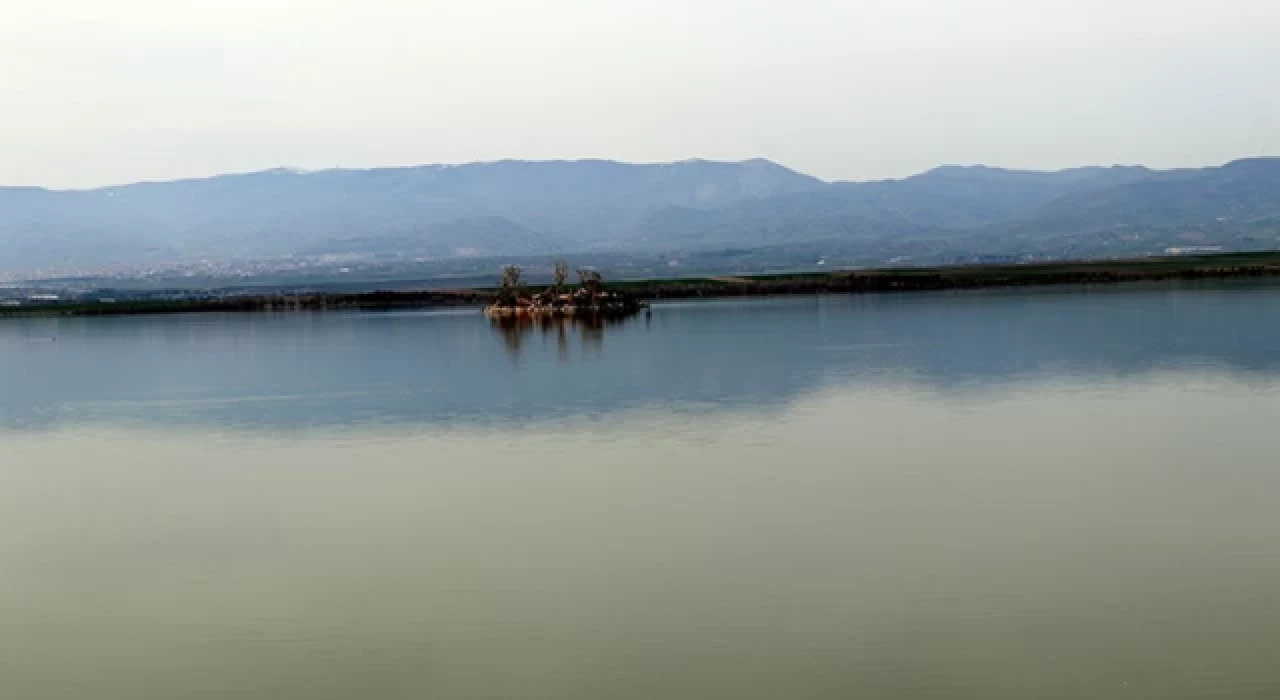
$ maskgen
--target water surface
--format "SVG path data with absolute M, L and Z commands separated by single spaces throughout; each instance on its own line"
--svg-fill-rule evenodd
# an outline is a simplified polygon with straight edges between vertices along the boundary
M 1275 417 L 1280 414 L 1280 291 L 1264 286 L 1134 288 L 1101 292 L 978 293 L 672 305 L 620 326 L 503 332 L 475 314 L 314 315 L 44 320 L 0 324 L 0 573 L 0 696 L 28 698 L 846 698 L 1266 698 L 1280 695 L 1280 492 Z

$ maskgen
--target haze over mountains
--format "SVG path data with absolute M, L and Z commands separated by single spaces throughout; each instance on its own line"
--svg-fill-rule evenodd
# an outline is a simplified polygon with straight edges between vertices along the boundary
M 338 255 L 404 259 L 527 255 L 597 251 L 678 252 L 721 249 L 796 249 L 841 252 L 872 264 L 894 259 L 942 262 L 985 256 L 1078 257 L 1159 253 L 1170 247 L 1272 248 L 1280 246 L 1280 158 L 1257 158 L 1201 169 L 1158 171 L 1140 167 L 1091 167 L 1052 172 L 1011 171 L 997 168 L 944 166 L 906 179 L 866 182 L 825 182 L 763 159 L 738 162 L 686 161 L 642 166 L 601 160 L 479 163 L 463 165 L 302 172 L 286 169 L 199 179 L 66 191 L 0 187 L 0 271 L 96 269 L 172 261 Z

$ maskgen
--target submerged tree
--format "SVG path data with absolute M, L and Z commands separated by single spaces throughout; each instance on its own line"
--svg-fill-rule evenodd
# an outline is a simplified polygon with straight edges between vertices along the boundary
M 505 265 L 502 271 L 502 286 L 505 288 L 518 289 L 521 283 L 522 269 L 516 265 Z
M 522 269 L 516 265 L 508 265 L 503 267 L 502 274 L 501 287 L 498 294 L 498 302 L 505 304 L 513 304 L 518 300 L 521 282 Z
M 599 293 L 602 289 L 603 285 L 603 276 L 597 271 L 592 269 L 584 268 L 577 271 L 582 288 L 594 295 Z
M 560 292 L 566 283 L 568 278 L 568 264 L 563 260 L 557 260 L 554 264 L 553 272 L 554 288 L 556 292 Z

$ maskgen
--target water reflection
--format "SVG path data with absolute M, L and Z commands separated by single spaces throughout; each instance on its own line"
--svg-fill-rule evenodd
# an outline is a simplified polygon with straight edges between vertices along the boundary
M 1280 394 L 1213 377 L 1168 374 L 1078 390 L 1049 384 L 996 402 L 860 387 L 808 397 L 772 415 L 630 413 L 527 430 L 366 430 L 352 436 L 211 436 L 187 431 L 66 429 L 50 436 L 10 435 L 0 454 L 0 698 L 31 700 L 453 698 L 553 698 L 564 700 L 848 698 L 964 700 L 1280 698 L 1280 512 L 1277 507 Z
M 1073 292 L 1054 290 L 683 303 L 654 306 L 652 316 L 619 323 L 491 323 L 476 310 L 446 313 L 226 315 L 98 319 L 34 319 L 0 322 L 0 429 L 45 429 L 90 422 L 160 424 L 259 430 L 321 429 L 365 424 L 514 423 L 593 416 L 639 407 L 668 411 L 783 410 L 806 397 L 835 387 L 900 387 L 958 394 L 1083 381 L 1098 385 L 1171 371 L 1214 372 L 1266 383 L 1280 374 L 1280 288 L 1273 286 L 1167 286 Z
M 604 337 L 607 327 L 620 327 L 632 323 L 635 319 L 611 319 L 590 317 L 502 317 L 490 319 L 491 328 L 501 337 L 505 350 L 512 361 L 518 363 L 525 348 L 526 341 L 540 335 L 545 342 L 549 338 L 554 338 L 557 360 L 562 363 L 572 360 L 572 339 L 575 337 L 584 357 L 598 356 L 603 350 Z M 650 316 L 647 312 L 645 316 L 647 323 Z

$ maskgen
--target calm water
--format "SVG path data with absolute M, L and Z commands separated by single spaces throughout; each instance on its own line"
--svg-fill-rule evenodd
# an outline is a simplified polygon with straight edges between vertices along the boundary
M 28 320 L 0 324 L 0 698 L 251 698 L 1280 698 L 1280 288 L 1183 286 L 1084 291 L 1006 292 L 669 305 L 620 326 L 499 329 L 475 313 Z

